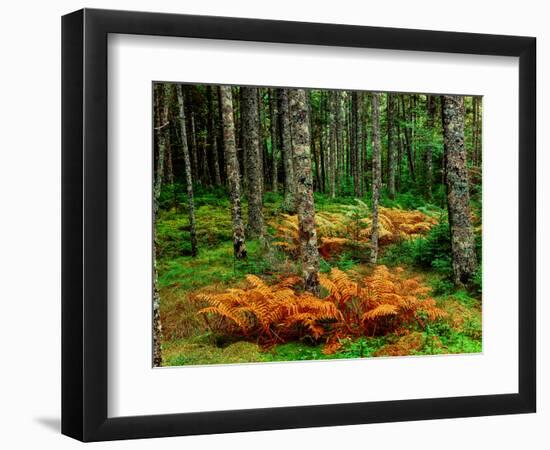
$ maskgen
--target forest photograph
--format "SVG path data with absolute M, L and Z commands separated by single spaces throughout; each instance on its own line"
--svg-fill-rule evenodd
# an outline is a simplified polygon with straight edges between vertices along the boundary
M 154 367 L 478 353 L 482 352 L 482 96 L 274 87 L 236 86 L 155 82 L 152 86 L 153 165 L 152 193 L 153 197 L 153 363 Z

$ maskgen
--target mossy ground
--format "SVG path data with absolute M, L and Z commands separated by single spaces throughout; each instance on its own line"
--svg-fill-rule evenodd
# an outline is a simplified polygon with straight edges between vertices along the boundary
M 343 340 L 339 349 L 330 355 L 323 352 L 324 344 L 307 340 L 287 343 L 264 349 L 254 342 L 232 341 L 226 337 L 213 335 L 202 317 L 197 314 L 197 306 L 188 300 L 189 294 L 199 289 L 211 289 L 217 291 L 232 286 L 242 285 L 246 274 L 256 274 L 268 279 L 280 275 L 297 273 L 297 264 L 287 255 L 271 246 L 273 230 L 267 225 L 267 240 L 247 241 L 248 257 L 246 261 L 237 261 L 233 258 L 229 204 L 225 191 L 219 190 L 200 193 L 196 198 L 196 217 L 199 252 L 196 258 L 190 257 L 188 220 L 184 202 L 180 203 L 177 210 L 168 207 L 162 210 L 157 220 L 158 282 L 161 298 L 161 319 L 163 330 L 162 350 L 164 366 L 332 359 L 389 356 L 477 353 L 482 351 L 481 315 L 481 299 L 479 293 L 456 289 L 448 281 L 446 261 L 442 260 L 425 267 L 414 262 L 423 261 L 414 254 L 438 243 L 438 235 L 431 241 L 395 245 L 381 250 L 381 262 L 389 266 L 400 265 L 411 276 L 420 275 L 433 289 L 433 296 L 438 306 L 448 313 L 447 317 L 425 327 L 412 329 L 406 334 Z M 321 271 L 328 271 L 332 266 L 365 274 L 372 269 L 352 252 L 345 252 L 321 263 Z M 321 194 L 316 194 L 316 211 L 338 212 L 343 204 L 353 204 L 353 199 L 346 197 L 331 200 Z M 282 195 L 267 193 L 264 199 L 264 213 L 267 223 L 281 213 Z M 404 196 L 391 202 L 386 199 L 386 206 L 414 209 L 423 207 L 414 197 Z M 246 218 L 246 202 L 243 213 Z M 433 205 L 426 207 L 438 210 Z

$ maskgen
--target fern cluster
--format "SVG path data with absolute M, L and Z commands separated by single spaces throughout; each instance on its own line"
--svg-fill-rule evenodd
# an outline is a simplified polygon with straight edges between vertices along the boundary
M 271 286 L 256 276 L 250 275 L 246 276 L 248 286 L 241 289 L 229 289 L 221 293 L 209 294 L 202 292 L 191 297 L 206 304 L 199 312 L 206 319 L 209 326 L 216 331 L 255 340 L 266 345 L 308 337 L 316 342 L 322 338 L 329 342 L 335 342 L 343 336 L 380 335 L 417 323 L 423 328 L 426 321 L 434 321 L 447 315 L 444 311 L 436 307 L 435 301 L 427 296 L 429 289 L 416 278 L 404 278 L 400 268 L 391 271 L 385 266 L 377 266 L 372 274 L 356 282 L 347 273 L 335 268 L 328 274 L 321 275 L 320 280 L 325 292 L 325 298 L 318 298 L 300 289 L 301 278 L 291 277 Z
M 445 316 L 445 312 L 436 306 L 435 300 L 429 297 L 430 288 L 422 284 L 419 278 L 406 278 L 402 276 L 403 270 L 399 267 L 392 270 L 383 265 L 379 265 L 374 270 L 372 275 L 365 277 L 359 282 L 354 281 L 344 272 L 337 269 L 332 269 L 329 275 L 322 275 L 320 279 L 322 285 L 330 293 L 325 299 L 337 305 L 345 320 L 343 324 L 348 333 L 356 335 L 367 335 L 384 334 L 410 325 L 415 322 L 423 326 L 425 321 L 434 321 Z
M 319 245 L 319 251 L 322 256 L 327 258 L 340 253 L 348 247 L 360 245 L 366 246 L 370 245 L 371 228 L 371 213 L 369 207 L 362 201 L 356 200 L 357 205 L 343 207 L 343 213 L 330 213 L 322 212 L 316 214 L 316 227 Z M 410 211 L 396 208 L 389 208 L 379 207 L 379 242 L 381 246 L 405 240 L 416 238 L 426 234 L 438 222 L 435 218 L 417 210 Z M 273 243 L 288 253 L 296 256 L 299 251 L 299 232 L 297 215 L 283 215 L 282 219 L 271 223 L 275 231 L 275 236 L 278 240 Z
M 302 280 L 297 277 L 291 277 L 273 286 L 268 285 L 254 274 L 246 277 L 249 286 L 244 289 L 229 289 L 222 293 L 214 294 L 199 293 L 191 297 L 196 300 L 205 302 L 208 306 L 198 312 L 206 317 L 212 316 L 219 321 L 215 324 L 208 322 L 210 327 L 233 334 L 255 339 L 264 344 L 293 340 L 307 335 L 314 339 L 320 338 L 326 331 L 326 324 L 342 320 L 341 314 L 336 305 L 318 298 L 306 292 L 300 292 L 292 288 Z

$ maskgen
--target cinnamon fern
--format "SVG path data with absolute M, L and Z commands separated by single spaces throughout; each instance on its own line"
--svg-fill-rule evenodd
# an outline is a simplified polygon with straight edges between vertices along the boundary
M 323 338 L 328 342 L 335 342 L 334 337 L 383 334 L 416 325 L 424 328 L 426 321 L 438 320 L 446 315 L 428 295 L 430 289 L 422 284 L 419 278 L 406 278 L 400 268 L 392 270 L 382 265 L 376 267 L 372 274 L 356 281 L 348 274 L 338 269 L 332 269 L 330 273 L 321 275 L 320 281 L 325 293 L 324 299 L 300 290 L 298 277 L 290 277 L 270 286 L 259 277 L 252 275 L 246 277 L 247 287 L 228 289 L 220 293 L 198 293 L 191 297 L 205 306 L 198 313 L 204 316 L 210 327 L 225 334 L 238 335 L 268 345 L 308 337 L 315 341 Z

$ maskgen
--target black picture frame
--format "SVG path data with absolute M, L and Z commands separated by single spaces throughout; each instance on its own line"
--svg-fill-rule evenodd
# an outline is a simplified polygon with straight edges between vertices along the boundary
M 83 441 L 92 441 L 342 425 L 536 412 L 536 79 L 536 38 L 529 37 L 477 34 L 234 18 L 84 9 L 62 17 L 62 433 Z M 506 56 L 519 57 L 519 253 L 519 384 L 517 393 L 473 396 L 271 408 L 109 418 L 107 414 L 108 387 L 107 372 L 107 235 L 107 37 L 109 33 L 300 44 Z

